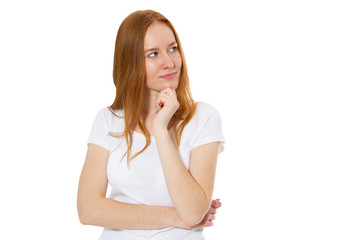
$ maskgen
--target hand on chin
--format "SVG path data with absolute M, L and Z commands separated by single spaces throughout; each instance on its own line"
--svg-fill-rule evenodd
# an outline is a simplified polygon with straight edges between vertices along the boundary
M 158 93 L 155 102 L 155 106 L 156 110 L 153 117 L 152 123 L 152 127 L 154 131 L 156 131 L 160 129 L 164 130 L 165 129 L 167 130 L 168 125 L 172 117 L 178 109 L 180 105 L 178 101 L 177 102 L 177 97 L 175 89 L 167 88 Z

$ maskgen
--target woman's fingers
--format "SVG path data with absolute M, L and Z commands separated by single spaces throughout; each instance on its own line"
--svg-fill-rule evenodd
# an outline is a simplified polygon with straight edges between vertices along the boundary
M 213 222 L 211 221 L 209 221 L 207 222 L 205 227 L 208 227 L 213 226 Z
M 217 200 L 212 200 L 212 202 L 211 207 L 216 208 L 217 208 L 221 207 L 221 203 L 219 199 L 215 199 Z
M 177 109 L 179 107 L 179 103 L 178 103 L 176 94 L 175 90 L 168 88 L 166 89 L 165 89 L 158 94 L 157 97 L 155 104 L 156 104 L 156 108 L 157 112 L 165 106 L 169 106 L 173 107 Z
M 161 93 L 158 94 L 157 97 L 155 104 L 156 104 L 156 108 L 159 110 L 170 102 L 168 101 L 171 101 L 171 98 L 167 95 L 166 94 L 161 92 Z
M 155 113 L 153 117 L 152 123 L 152 127 L 155 132 L 156 132 L 156 128 L 157 129 L 167 128 L 170 121 L 173 116 L 179 108 L 179 103 L 177 100 L 176 92 L 168 88 L 169 89 L 165 89 L 157 94 L 155 102 Z
M 176 96 L 176 92 L 175 89 L 169 88 L 167 88 L 165 89 L 159 93 L 164 93 L 172 97 L 175 97 L 176 99 L 177 94 Z
M 165 89 L 158 94 L 164 94 L 170 96 L 170 98 L 175 99 L 173 100 L 177 100 L 177 97 L 175 89 L 167 88 Z

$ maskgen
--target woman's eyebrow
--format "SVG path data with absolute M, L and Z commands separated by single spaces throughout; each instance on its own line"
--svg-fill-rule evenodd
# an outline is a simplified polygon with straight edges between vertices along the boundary
M 153 51 L 157 50 L 157 48 L 151 48 L 146 50 L 143 52 Z
M 151 48 L 146 50 L 143 52 L 154 51 L 158 50 L 158 48 L 157 48 Z M 168 45 L 169 47 L 175 44 L 177 44 L 177 42 L 175 41 L 173 42 Z

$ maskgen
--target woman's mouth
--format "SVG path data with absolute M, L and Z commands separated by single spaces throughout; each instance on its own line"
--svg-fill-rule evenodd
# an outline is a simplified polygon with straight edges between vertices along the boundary
M 176 75 L 177 72 L 172 73 L 168 74 L 167 74 L 160 76 L 160 78 L 167 79 L 173 79 Z

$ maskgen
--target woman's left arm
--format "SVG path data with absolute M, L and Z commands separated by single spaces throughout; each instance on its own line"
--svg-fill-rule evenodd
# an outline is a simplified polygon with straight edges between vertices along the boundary
M 159 94 L 156 104 L 160 110 L 153 119 L 153 132 L 156 142 L 168 190 L 176 210 L 186 225 L 193 226 L 201 222 L 208 210 L 211 203 L 215 177 L 217 159 L 219 151 L 220 142 L 214 142 L 202 145 L 192 149 L 189 170 L 189 172 L 182 162 L 175 146 L 169 135 L 167 127 L 169 121 L 179 106 L 176 97 L 175 91 L 171 89 L 167 89 Z
M 191 154 L 190 166 L 188 171 L 182 162 L 172 141 L 167 131 L 162 134 L 157 135 L 156 138 L 157 146 L 164 174 L 166 181 L 167 187 L 176 210 L 181 218 L 187 226 L 193 226 L 199 223 L 203 219 L 209 208 L 211 203 L 215 177 L 217 159 L 220 143 L 218 142 L 209 143 L 195 148 Z

